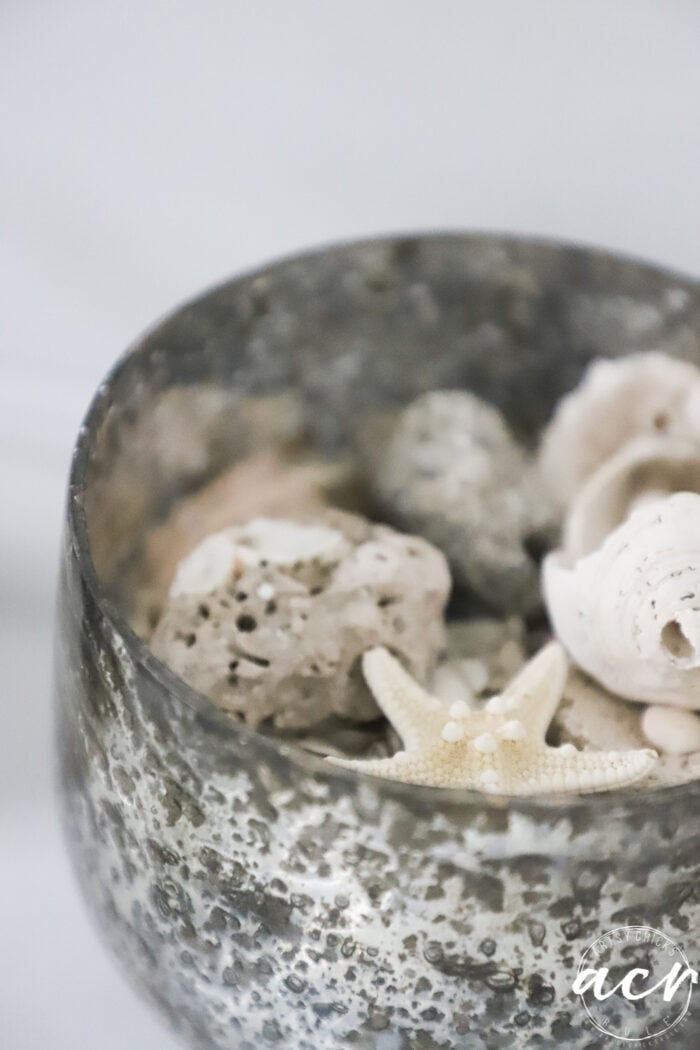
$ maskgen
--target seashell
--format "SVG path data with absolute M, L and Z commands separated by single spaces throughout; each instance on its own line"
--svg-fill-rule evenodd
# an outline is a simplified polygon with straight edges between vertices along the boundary
M 641 728 L 647 740 L 660 750 L 672 755 L 686 755 L 700 750 L 700 717 L 688 711 L 653 705 L 647 707 L 642 715 Z
M 566 505 L 584 482 L 603 463 L 636 437 L 662 435 L 688 441 L 700 446 L 700 371 L 694 365 L 658 352 L 643 352 L 612 360 L 600 359 L 591 363 L 578 387 L 559 401 L 553 417 L 545 431 L 540 445 L 539 462 L 543 478 L 552 495 L 562 507 Z
M 601 547 L 575 561 L 563 549 L 546 557 L 542 571 L 545 599 L 554 631 L 577 665 L 612 692 L 633 700 L 700 709 L 700 494 L 682 491 L 639 507 L 606 537 Z
M 659 437 L 643 437 L 630 442 L 607 461 L 586 481 L 571 503 L 563 528 L 562 545 L 569 559 L 575 560 L 598 548 L 610 532 L 625 520 L 630 513 L 645 502 L 651 502 L 679 491 L 700 492 L 700 449 L 688 441 Z
M 419 397 L 399 415 L 382 446 L 374 443 L 366 456 L 366 467 L 376 500 L 386 517 L 404 528 L 424 536 L 442 550 L 450 562 L 455 578 L 492 608 L 525 612 L 540 606 L 537 559 L 532 547 L 541 548 L 549 518 L 534 466 L 512 436 L 499 411 L 467 391 L 435 391 Z

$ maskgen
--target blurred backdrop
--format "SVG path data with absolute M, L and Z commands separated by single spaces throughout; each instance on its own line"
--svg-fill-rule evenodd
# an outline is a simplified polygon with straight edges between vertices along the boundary
M 125 986 L 84 919 L 65 862 L 52 808 L 50 633 L 60 516 L 71 444 L 93 389 L 116 356 L 156 317 L 212 282 L 300 247 L 377 232 L 460 227 L 545 234 L 613 247 L 700 276 L 700 121 L 700 6 L 693 0 L 570 0 L 562 5 L 538 0 L 356 0 L 346 3 L 275 0 L 123 0 L 114 4 L 73 0 L 4 0 L 0 6 L 0 219 L 0 666 L 0 1045 L 6 1050 L 123 1050 L 127 1047 L 167 1050 L 171 1039 Z

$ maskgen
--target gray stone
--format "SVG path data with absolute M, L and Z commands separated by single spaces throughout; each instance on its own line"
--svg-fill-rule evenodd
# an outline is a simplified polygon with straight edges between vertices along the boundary
M 446 554 L 457 580 L 467 586 L 492 608 L 511 612 L 527 612 L 541 604 L 538 565 L 527 545 L 545 531 L 548 517 L 536 469 L 511 434 L 500 412 L 473 394 L 465 391 L 434 391 L 421 396 L 399 415 L 383 448 L 367 457 L 367 471 L 381 511 L 392 521 L 431 540 Z

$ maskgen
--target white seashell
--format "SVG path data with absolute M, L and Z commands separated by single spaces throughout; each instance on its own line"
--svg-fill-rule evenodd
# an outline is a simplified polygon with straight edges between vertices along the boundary
M 552 494 L 563 507 L 589 476 L 603 463 L 634 438 L 644 435 L 676 437 L 700 445 L 700 371 L 694 365 L 658 352 L 630 354 L 617 360 L 596 360 L 590 365 L 578 387 L 560 401 L 543 437 L 539 457 L 542 474 Z
M 568 558 L 574 560 L 591 552 L 600 546 L 608 534 L 634 510 L 680 491 L 700 492 L 700 449 L 689 442 L 663 437 L 644 437 L 631 442 L 605 463 L 588 479 L 573 499 L 563 529 L 562 545 Z
M 613 693 L 630 699 L 700 709 L 700 494 L 680 492 L 634 510 L 630 517 L 609 534 L 600 548 L 572 562 L 563 550 L 547 556 L 542 570 L 545 598 L 554 631 L 578 665 Z
M 681 755 L 700 750 L 700 717 L 688 711 L 672 708 L 653 705 L 644 710 L 641 721 L 641 728 L 648 741 L 661 751 L 674 755 Z

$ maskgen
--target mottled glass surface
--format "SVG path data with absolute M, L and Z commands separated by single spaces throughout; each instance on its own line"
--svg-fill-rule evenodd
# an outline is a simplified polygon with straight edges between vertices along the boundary
M 157 326 L 122 360 L 100 390 L 79 438 L 71 474 L 57 622 L 56 685 L 63 803 L 72 858 L 92 914 L 135 986 L 155 1003 L 192 1049 L 250 1050 L 281 1042 L 294 1050 L 423 1050 L 559 1048 L 601 1049 L 610 1042 L 590 1027 L 571 986 L 581 952 L 597 935 L 622 924 L 650 924 L 683 943 L 692 960 L 700 948 L 700 786 L 506 802 L 470 793 L 413 788 L 330 769 L 319 759 L 232 723 L 156 661 L 126 621 L 144 535 L 178 500 L 256 446 L 255 415 L 244 411 L 249 399 L 294 391 L 317 449 L 332 458 L 345 452 L 364 417 L 431 388 L 471 388 L 500 407 L 521 439 L 531 442 L 559 396 L 575 384 L 590 358 L 654 347 L 700 363 L 700 289 L 681 277 L 604 253 L 536 241 L 457 235 L 398 238 L 340 247 L 288 260 L 210 291 Z M 673 1036 L 674 1049 L 700 1046 L 700 1018 L 692 1012 Z M 210 389 L 230 400 L 231 413 L 206 412 Z M 172 442 L 173 403 L 183 430 Z

